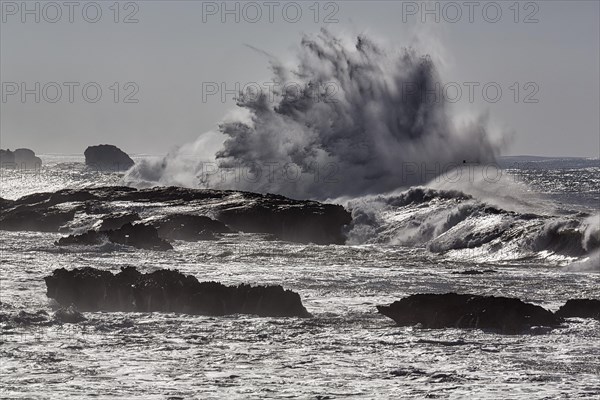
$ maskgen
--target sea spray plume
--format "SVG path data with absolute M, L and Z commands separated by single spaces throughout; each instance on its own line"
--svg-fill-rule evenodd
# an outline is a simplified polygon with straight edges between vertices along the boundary
M 273 100 L 265 94 L 240 96 L 238 106 L 250 111 L 251 123 L 232 121 L 221 124 L 220 129 L 228 137 L 216 158 L 221 168 L 248 168 L 254 178 L 235 182 L 214 178 L 210 184 L 217 187 L 274 192 L 295 197 L 329 198 L 338 196 L 385 192 L 399 187 L 420 183 L 432 177 L 414 171 L 421 168 L 440 171 L 448 165 L 455 165 L 465 159 L 486 162 L 493 161 L 499 149 L 489 138 L 481 121 L 472 123 L 458 130 L 447 115 L 446 103 L 439 90 L 441 83 L 431 58 L 420 55 L 413 49 L 403 49 L 400 54 L 385 52 L 363 36 L 359 37 L 353 49 L 327 31 L 323 29 L 319 35 L 303 37 L 298 57 L 299 63 L 295 71 L 273 62 L 274 80 L 290 90 L 277 93 Z M 275 174 L 265 174 L 264 165 L 275 166 Z M 283 169 L 294 173 L 284 175 Z
M 211 132 L 203 135 L 194 143 L 173 151 L 162 160 L 141 162 L 128 171 L 124 178 L 125 183 L 135 186 L 172 185 L 279 193 L 291 197 L 320 199 L 381 193 L 424 182 L 466 160 L 483 163 L 493 161 L 500 148 L 487 136 L 485 118 L 457 126 L 448 115 L 445 101 L 440 90 L 442 84 L 431 57 L 419 54 L 414 48 L 387 53 L 364 36 L 359 36 L 353 47 L 323 29 L 319 34 L 302 38 L 296 68 L 288 68 L 269 55 L 277 89 L 275 93 L 253 92 L 241 93 L 237 101 L 238 108 L 219 126 L 219 133 Z M 209 149 L 216 149 L 209 156 Z
M 192 188 L 207 188 L 205 179 L 208 171 L 215 171 L 214 153 L 222 146 L 223 136 L 220 132 L 209 131 L 199 137 L 195 142 L 186 144 L 172 150 L 165 156 L 157 159 L 147 158 L 139 161 L 124 174 L 123 183 L 136 188 L 144 188 L 156 186 L 176 186 Z

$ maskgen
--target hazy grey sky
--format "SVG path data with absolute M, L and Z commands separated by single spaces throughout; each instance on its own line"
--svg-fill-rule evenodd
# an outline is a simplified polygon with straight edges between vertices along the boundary
M 291 5 L 285 2 L 226 3 L 229 9 L 238 7 L 239 13 L 222 15 L 223 2 L 163 1 L 120 2 L 116 8 L 113 1 L 85 2 L 27 2 L 28 14 L 20 2 L 2 1 L 0 72 L 2 84 L 1 148 L 29 147 L 40 153 L 82 153 L 89 144 L 112 143 L 133 154 L 163 154 L 175 146 L 195 141 L 202 133 L 215 129 L 222 117 L 236 106 L 232 96 L 202 95 L 207 82 L 223 83 L 230 89 L 252 82 L 270 83 L 269 57 L 245 45 L 257 48 L 290 63 L 303 33 L 316 33 L 322 26 L 348 40 L 363 32 L 388 49 L 412 46 L 422 52 L 428 52 L 437 63 L 451 96 L 456 96 L 456 86 L 462 87 L 462 94 L 451 107 L 456 116 L 488 112 L 493 125 L 515 133 L 508 154 L 599 156 L 600 148 L 600 30 L 600 1 L 524 1 L 474 2 L 472 16 L 465 2 L 388 2 L 356 1 L 340 2 L 299 2 Z M 433 15 L 420 12 L 439 7 L 439 23 Z M 475 82 L 472 103 L 469 98 L 468 82 Z M 503 95 L 493 103 L 497 86 Z M 103 93 L 94 104 L 97 86 Z M 57 96 L 56 86 L 61 87 L 61 97 L 52 103 Z M 259 6 L 263 16 L 257 17 L 255 4 Z M 69 84 L 73 91 L 73 102 L 69 101 Z M 127 95 L 138 103 L 123 102 Z M 123 23 L 128 16 L 138 22 Z M 22 100 L 23 89 L 31 90 Z M 87 83 L 87 100 L 82 92 Z M 487 99 L 482 89 L 487 84 Z M 103 14 L 96 18 L 98 7 Z

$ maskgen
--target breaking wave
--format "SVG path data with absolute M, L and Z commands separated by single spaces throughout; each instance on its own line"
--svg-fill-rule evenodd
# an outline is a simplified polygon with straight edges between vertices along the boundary
M 507 177 L 494 163 L 502 145 L 488 135 L 486 118 L 480 118 L 460 126 L 451 118 L 447 101 L 441 96 L 430 97 L 442 83 L 432 58 L 411 47 L 390 52 L 362 35 L 351 45 L 323 29 L 318 35 L 304 35 L 293 68 L 271 57 L 273 80 L 281 91 L 240 93 L 236 109 L 219 125 L 219 131 L 204 134 L 194 143 L 185 145 L 160 160 L 140 162 L 125 175 L 125 183 L 136 186 L 171 185 L 270 192 L 297 198 L 325 199 L 345 205 L 353 213 L 353 221 L 347 232 L 350 244 L 384 244 L 418 246 L 452 257 L 488 261 L 540 258 L 563 265 L 586 260 L 600 248 L 598 216 L 563 209 L 555 203 L 535 195 L 530 188 Z
M 126 174 L 125 181 L 132 185 L 170 184 L 276 193 L 292 197 L 321 199 L 379 193 L 426 182 L 434 174 L 456 166 L 466 160 L 482 163 L 493 162 L 501 147 L 492 140 L 486 130 L 486 119 L 482 117 L 460 125 L 448 115 L 448 103 L 438 92 L 441 80 L 432 58 L 411 48 L 388 52 L 363 35 L 350 45 L 323 29 L 319 34 L 303 36 L 294 68 L 287 67 L 278 60 L 272 59 L 273 80 L 281 90 L 267 93 L 261 91 L 241 93 L 237 101 L 240 112 L 220 124 L 221 145 L 212 158 L 213 164 L 197 161 L 206 158 L 205 141 L 217 141 L 215 132 L 200 137 L 198 142 L 173 152 L 161 160 L 141 162 Z
M 562 265 L 574 263 L 570 268 L 574 270 L 597 270 L 593 265 L 597 260 L 600 247 L 600 214 L 592 215 L 579 211 L 563 209 L 556 204 L 531 193 L 525 193 L 526 187 L 505 176 L 496 182 L 474 178 L 483 172 L 476 168 L 472 174 L 463 173 L 464 178 L 450 186 L 447 182 L 433 181 L 424 186 L 413 187 L 407 190 L 372 196 L 365 196 L 345 201 L 345 206 L 352 211 L 353 221 L 348 231 L 349 244 L 374 243 L 424 247 L 434 253 L 444 254 L 452 258 L 480 261 L 515 261 L 536 258 Z M 499 195 L 501 189 L 504 193 Z

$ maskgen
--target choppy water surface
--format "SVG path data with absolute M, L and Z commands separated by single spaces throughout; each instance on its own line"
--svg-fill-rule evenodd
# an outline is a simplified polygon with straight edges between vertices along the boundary
M 312 318 L 259 318 L 251 316 L 208 317 L 153 313 L 84 313 L 88 320 L 79 324 L 20 324 L 5 320 L 0 323 L 0 395 L 5 398 L 80 398 L 85 396 L 151 399 L 156 398 L 405 398 L 599 398 L 600 389 L 600 321 L 570 318 L 561 328 L 529 335 L 501 335 L 474 330 L 427 330 L 394 326 L 394 322 L 376 313 L 375 304 L 386 304 L 412 293 L 453 291 L 518 297 L 554 310 L 570 298 L 599 298 L 600 273 L 568 271 L 564 260 L 525 259 L 487 262 L 429 253 L 423 246 L 409 247 L 379 243 L 347 246 L 317 246 L 268 241 L 256 235 L 230 234 L 215 242 L 173 242 L 174 250 L 166 252 L 145 251 L 114 245 L 58 248 L 52 244 L 60 234 L 1 231 L 0 315 L 11 318 L 23 310 L 32 313 L 43 310 L 50 314 L 54 305 L 46 298 L 43 278 L 56 268 L 95 267 L 117 272 L 121 266 L 134 265 L 144 272 L 159 268 L 177 268 L 202 280 L 216 280 L 225 283 L 280 284 L 299 293 Z M 56 187 L 81 175 L 57 173 Z M 468 269 L 493 270 L 482 275 L 463 275 L 457 273 Z M 118 174 L 103 175 L 94 183 L 118 181 Z

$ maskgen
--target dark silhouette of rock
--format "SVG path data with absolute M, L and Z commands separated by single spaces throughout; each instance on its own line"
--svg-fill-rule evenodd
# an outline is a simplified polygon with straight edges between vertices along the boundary
M 35 156 L 34 151 L 25 148 L 21 148 L 14 151 L 15 152 L 8 150 L 10 149 L 4 150 L 0 149 L 0 166 L 4 168 L 17 169 L 37 169 L 41 168 L 42 161 L 39 157 Z
M 233 230 L 251 233 L 270 234 L 279 239 L 303 243 L 328 244 L 342 244 L 346 241 L 342 229 L 351 222 L 351 214 L 341 206 L 310 201 L 295 200 L 271 194 L 265 195 L 247 192 L 171 187 L 161 187 L 139 190 L 127 187 L 102 187 L 81 189 L 66 189 L 51 193 L 37 193 L 12 201 L 0 202 L 0 229 L 56 231 L 63 225 L 73 220 L 76 213 L 92 210 L 108 210 L 112 213 L 131 213 L 131 209 L 143 209 L 142 217 L 154 220 L 164 220 L 164 215 L 176 209 L 179 215 L 181 206 L 194 211 L 185 217 L 177 217 L 164 227 L 165 235 L 173 235 L 190 240 L 198 232 L 205 230 L 218 233 L 225 230 L 222 226 L 197 217 L 203 215 L 210 216 Z M 190 220 L 181 227 L 176 224 L 178 218 Z M 99 215 L 98 221 L 105 216 Z
M 471 269 L 470 269 L 471 270 L 458 271 L 454 272 L 454 274 L 465 275 L 480 275 L 489 273 L 493 273 L 498 272 L 492 269 L 481 270 Z
M 0 313 L 0 322 L 8 322 L 12 325 L 43 325 L 49 323 L 48 315 L 45 311 L 41 310 L 34 313 L 26 312 L 28 311 L 21 310 L 18 314 L 14 315 Z
M 570 299 L 562 306 L 560 308 L 556 313 L 557 316 L 566 318 L 571 317 L 588 318 L 592 318 L 600 320 L 600 300 L 594 299 Z
M 424 328 L 472 328 L 497 331 L 506 334 L 517 334 L 535 326 L 546 326 L 551 327 L 559 325 L 563 320 L 551 312 L 539 306 L 523 302 L 519 299 L 513 298 L 464 294 L 449 293 L 445 294 L 418 294 L 407 297 L 393 303 L 389 306 L 377 306 L 378 312 L 394 320 L 398 325 L 403 326 L 420 324 Z
M 121 171 L 125 171 L 134 165 L 134 161 L 124 152 L 114 145 L 102 144 L 103 145 L 90 146 L 84 151 L 86 165 L 92 168 L 100 170 L 106 170 L 118 172 Z
M 0 216 L 0 229 L 12 231 L 29 231 L 52 232 L 57 232 L 61 226 L 74 219 L 76 209 L 64 210 L 52 207 L 45 209 L 37 209 L 29 207 L 16 207 L 6 214 L 3 210 Z
M 0 197 L 0 211 L 6 209 L 10 207 L 14 204 L 14 201 L 9 199 L 5 199 Z
M 132 223 L 141 219 L 138 213 L 122 212 L 124 213 L 115 213 L 104 216 L 98 228 L 99 231 L 115 230 L 120 228 L 124 225 L 128 223 Z
M 45 277 L 47 296 L 54 299 L 63 306 L 74 306 L 83 311 L 162 312 L 171 312 L 204 315 L 252 314 L 262 316 L 287 317 L 306 317 L 311 316 L 304 307 L 298 294 L 278 286 L 251 286 L 242 284 L 238 286 L 226 286 L 216 282 L 200 282 L 193 276 L 183 274 L 175 270 L 159 270 L 144 275 L 132 267 L 123 268 L 117 274 L 88 267 L 69 271 L 62 269 L 55 270 L 51 276 Z
M 153 226 L 157 227 L 159 236 L 166 239 L 175 240 L 197 241 L 200 240 L 216 240 L 215 233 L 230 233 L 231 231 L 226 225 L 219 221 L 217 221 L 205 216 L 178 214 L 173 214 L 153 222 Z
M 153 226 L 144 224 L 134 224 L 129 223 L 116 230 L 107 231 L 107 236 L 111 242 L 117 243 L 143 249 L 160 250 L 168 250 L 174 248 L 165 240 L 160 238 L 157 230 Z
M 156 250 L 169 250 L 173 248 L 170 243 L 158 236 L 158 231 L 153 226 L 144 224 L 135 224 L 127 223 L 118 229 L 99 232 L 91 230 L 79 235 L 71 235 L 59 239 L 55 244 L 59 246 L 70 245 L 95 245 L 100 244 L 107 240 L 111 242 L 143 249 Z
M 64 323 L 77 323 L 87 320 L 84 316 L 72 306 L 60 309 L 55 312 L 54 316 L 54 320 Z

